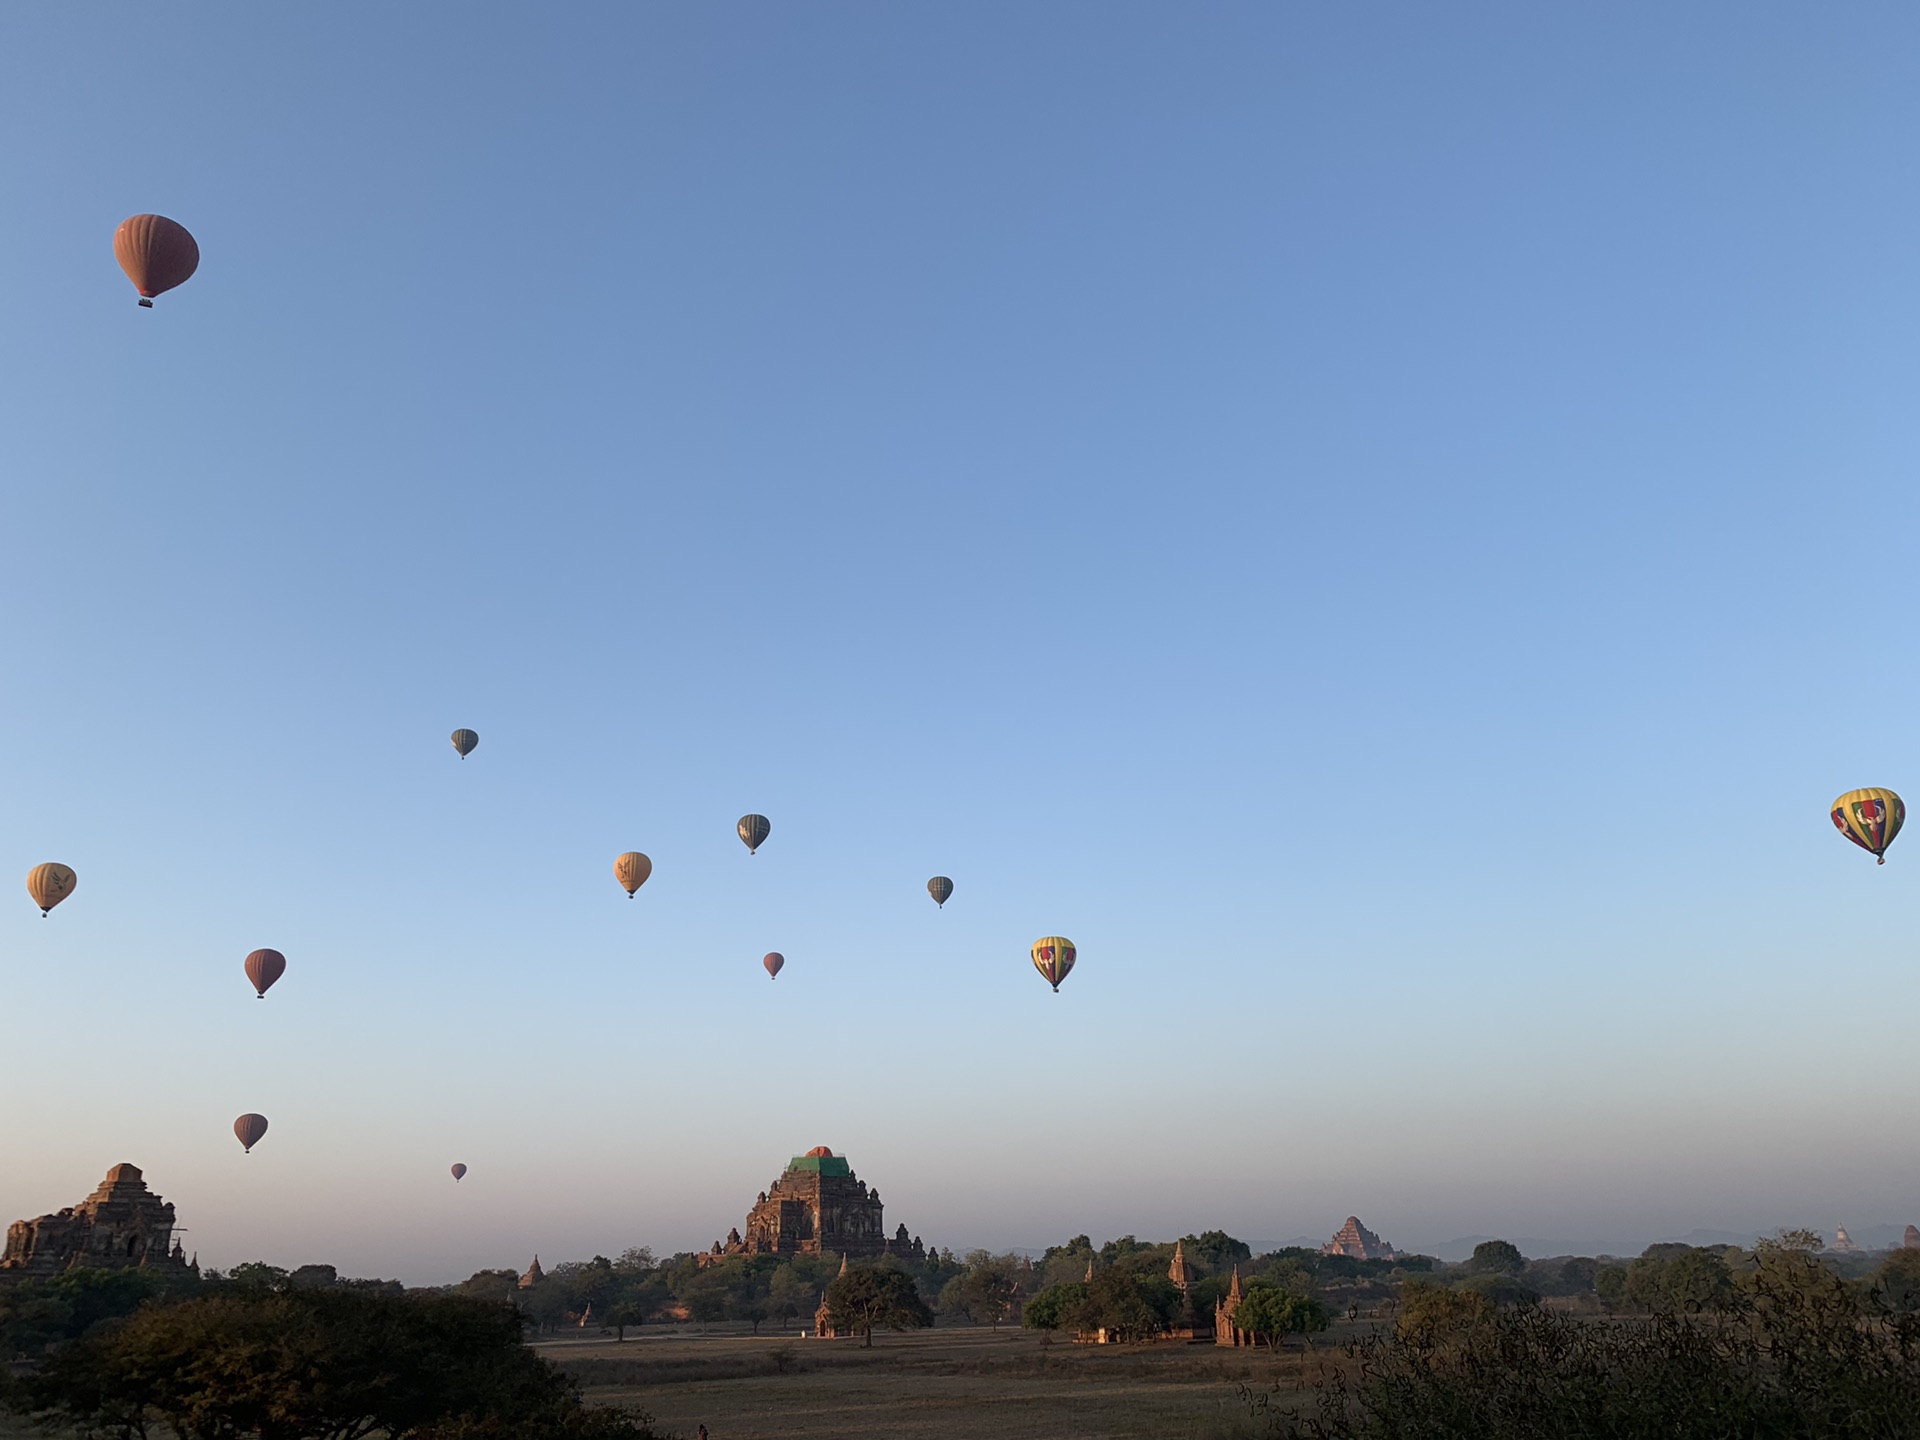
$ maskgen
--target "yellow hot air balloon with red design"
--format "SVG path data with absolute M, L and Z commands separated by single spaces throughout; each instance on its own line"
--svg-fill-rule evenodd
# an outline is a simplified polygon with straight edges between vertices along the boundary
M 1878 863 L 1884 864 L 1885 852 L 1901 830 L 1905 817 L 1905 807 L 1900 797 L 1890 789 L 1871 787 L 1846 792 L 1833 802 L 1830 819 L 1846 838 L 1874 855 Z
M 1059 936 L 1048 936 L 1036 941 L 1031 948 L 1031 957 L 1036 969 L 1051 985 L 1056 994 L 1061 983 L 1073 967 L 1076 959 L 1076 948 L 1071 941 Z

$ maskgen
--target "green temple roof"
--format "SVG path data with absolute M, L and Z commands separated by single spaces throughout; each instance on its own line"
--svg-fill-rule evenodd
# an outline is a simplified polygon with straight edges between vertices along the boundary
M 849 1163 L 843 1156 L 808 1154 L 794 1157 L 789 1162 L 789 1170 L 814 1173 L 824 1176 L 850 1176 L 852 1172 Z

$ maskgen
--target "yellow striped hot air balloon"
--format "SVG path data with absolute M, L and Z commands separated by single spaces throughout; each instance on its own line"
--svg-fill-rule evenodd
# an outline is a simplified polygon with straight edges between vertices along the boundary
M 1846 838 L 1874 855 L 1880 864 L 1884 864 L 1884 854 L 1901 829 L 1905 818 L 1904 802 L 1890 789 L 1870 787 L 1846 792 L 1833 802 L 1831 818 L 1835 826 Z
M 651 875 L 652 865 L 648 856 L 640 852 L 625 852 L 615 859 L 614 870 L 617 881 L 626 891 L 630 899 Z
M 72 893 L 78 883 L 76 873 L 64 864 L 49 862 L 33 867 L 27 878 L 27 888 L 33 900 L 41 908 L 43 917 Z
M 1074 966 L 1077 951 L 1071 940 L 1058 936 L 1048 936 L 1035 941 L 1031 949 L 1031 957 L 1035 967 L 1057 993 L 1060 985 Z

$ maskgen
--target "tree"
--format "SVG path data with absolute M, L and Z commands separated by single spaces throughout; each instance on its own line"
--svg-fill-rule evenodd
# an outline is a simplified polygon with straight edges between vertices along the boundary
M 702 1289 L 688 1296 L 685 1303 L 690 1317 L 704 1328 L 725 1315 L 727 1307 L 726 1294 L 718 1289 Z
M 1165 1277 L 1148 1277 L 1117 1268 L 1097 1272 L 1093 1281 L 1084 1287 L 1087 1295 L 1066 1318 L 1082 1332 L 1103 1331 L 1113 1340 L 1134 1340 L 1148 1337 L 1167 1329 L 1180 1310 L 1180 1293 Z
M 1526 1268 L 1526 1257 L 1512 1243 L 1502 1240 L 1489 1240 L 1477 1244 L 1466 1266 L 1470 1273 L 1481 1274 L 1502 1273 L 1517 1276 Z
M 783 1265 L 772 1274 L 768 1282 L 768 1302 L 774 1316 L 784 1323 L 811 1309 L 814 1302 L 813 1288 L 806 1283 L 791 1264 Z
M 1920 1313 L 1920 1250 L 1902 1249 L 1891 1253 L 1874 1275 L 1874 1288 L 1887 1308 L 1896 1313 Z
M 647 1313 L 638 1305 L 631 1301 L 621 1301 L 616 1303 L 606 1311 L 604 1323 L 615 1328 L 617 1343 L 623 1343 L 625 1328 L 643 1326 Z
M 986 1251 L 974 1251 L 966 1257 L 967 1268 L 947 1282 L 939 1294 L 942 1310 L 965 1315 L 977 1323 L 988 1323 L 994 1328 L 1007 1319 L 1021 1287 L 1022 1268 L 1014 1255 L 995 1257 Z
M 895 1330 L 929 1327 L 934 1317 L 910 1275 L 891 1266 L 869 1266 L 849 1269 L 828 1285 L 825 1296 L 829 1322 L 833 1327 L 862 1334 L 866 1348 L 871 1346 L 873 1329 L 882 1325 Z
M 1182 1238 L 1187 1257 L 1209 1272 L 1221 1272 L 1236 1264 L 1249 1262 L 1252 1257 L 1251 1246 L 1217 1229 Z
M 1234 1312 L 1232 1324 L 1277 1349 L 1285 1335 L 1313 1333 L 1325 1330 L 1328 1324 L 1326 1312 L 1320 1302 L 1308 1297 L 1292 1294 L 1275 1286 L 1256 1282 L 1248 1287 L 1240 1304 Z
M 1086 1301 L 1089 1288 L 1084 1282 L 1064 1282 L 1046 1288 L 1029 1300 L 1023 1310 L 1022 1323 L 1024 1327 L 1049 1331 L 1056 1330 L 1071 1322 L 1072 1317 Z
M 1603 1303 L 1610 1307 L 1618 1305 L 1624 1301 L 1628 1277 L 1628 1268 L 1617 1265 L 1599 1265 L 1595 1272 L 1594 1289 Z
M 1428 1341 L 1466 1326 L 1492 1313 L 1493 1307 L 1488 1298 L 1476 1291 L 1452 1288 L 1422 1280 L 1411 1280 L 1402 1285 L 1396 1329 L 1399 1334 Z
M 450 1296 L 398 1297 L 347 1288 L 269 1290 L 245 1287 L 169 1306 L 149 1306 L 117 1326 L 104 1328 L 65 1347 L 20 1385 L 12 1404 L 48 1426 L 74 1429 L 100 1440 L 141 1440 L 163 1424 L 181 1440 L 226 1440 L 241 1435 L 280 1440 L 447 1440 L 488 1435 L 534 1440 L 595 1436 L 608 1440 L 652 1440 L 643 1418 L 586 1410 L 567 1376 L 522 1344 L 520 1315 L 509 1305 Z

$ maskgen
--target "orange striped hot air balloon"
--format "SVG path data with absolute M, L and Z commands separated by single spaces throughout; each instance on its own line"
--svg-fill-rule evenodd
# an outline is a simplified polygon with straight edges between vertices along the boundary
M 27 878 L 27 888 L 35 903 L 41 907 L 43 917 L 72 893 L 77 884 L 77 876 L 71 868 L 55 862 L 49 862 L 33 867 Z
M 268 1122 L 266 1118 L 256 1113 L 247 1113 L 238 1117 L 234 1123 L 234 1132 L 247 1154 L 263 1138 L 268 1129 Z
M 250 953 L 244 961 L 244 972 L 256 989 L 258 999 L 264 999 L 265 993 L 285 972 L 287 965 L 284 955 L 274 949 L 262 948 Z
M 640 852 L 625 852 L 616 858 L 614 869 L 617 881 L 626 891 L 630 899 L 651 875 L 652 865 L 648 856 Z
M 143 213 L 124 220 L 114 234 L 115 257 L 139 294 L 139 306 L 151 309 L 153 298 L 186 282 L 196 271 L 201 255 L 194 237 L 182 226 L 167 217 Z
M 1048 936 L 1036 941 L 1031 949 L 1031 958 L 1036 968 L 1057 993 L 1060 985 L 1074 966 L 1077 952 L 1071 941 L 1059 936 Z

